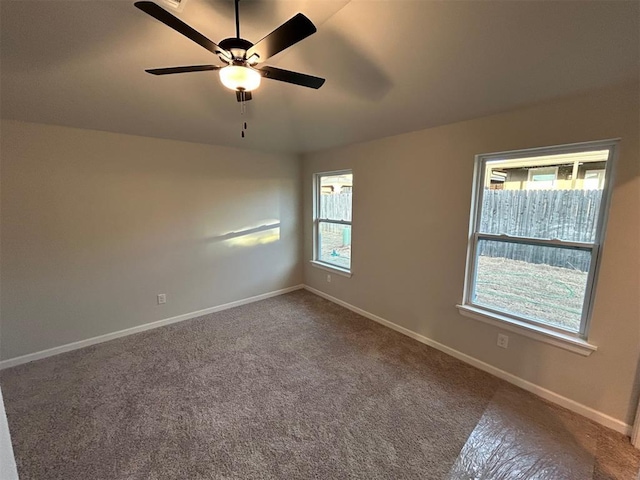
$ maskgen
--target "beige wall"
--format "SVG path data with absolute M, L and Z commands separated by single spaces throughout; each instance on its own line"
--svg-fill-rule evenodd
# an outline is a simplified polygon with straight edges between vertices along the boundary
M 303 167 L 305 246 L 305 283 L 374 314 L 627 423 L 632 423 L 638 392 L 636 373 L 640 350 L 640 219 L 639 94 L 637 85 L 628 85 L 502 114 L 307 155 Z M 511 333 L 507 350 L 496 347 L 497 328 L 459 315 L 455 306 L 462 299 L 474 154 L 612 138 L 622 137 L 621 149 L 589 341 L 599 346 L 599 350 L 588 358 Z M 326 272 L 310 265 L 312 225 L 312 173 L 352 167 L 354 174 L 352 279 L 333 274 L 332 284 L 326 282 Z M 397 186 L 392 192 L 385 185 Z
M 435 340 L 625 422 L 632 421 L 638 393 L 636 371 L 640 353 L 640 219 L 639 95 L 637 86 L 625 86 L 503 114 L 304 156 L 303 162 L 305 261 L 311 258 L 311 173 L 349 167 L 354 169 L 353 278 L 335 275 L 329 285 L 325 273 L 304 261 L 304 279 L 307 284 Z M 300 171 L 296 157 L 212 146 L 2 120 L 0 141 L 1 155 L 2 334 L 0 358 L 6 359 L 301 283 Z M 590 337 L 600 350 L 586 358 L 512 333 L 507 351 L 495 347 L 497 328 L 460 316 L 455 308 L 462 294 L 474 154 L 609 138 L 623 138 Z M 231 238 L 225 234 L 279 221 L 279 230 Z M 155 305 L 158 292 L 169 295 L 166 306 Z
M 2 286 L 1 297 L 2 318 L 1 359 L 6 359 L 268 292 L 301 283 L 300 251 L 300 181 L 299 160 L 294 156 L 265 154 L 252 151 L 2 120 L 1 129 Z M 279 229 L 225 239 L 220 236 L 270 223 L 279 223 Z M 167 305 L 156 305 L 156 294 L 167 293 Z

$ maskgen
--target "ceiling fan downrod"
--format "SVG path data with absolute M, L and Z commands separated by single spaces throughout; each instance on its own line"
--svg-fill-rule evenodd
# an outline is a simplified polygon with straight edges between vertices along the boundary
M 236 38 L 240 39 L 240 32 L 239 13 L 239 0 L 235 0 L 235 10 L 236 30 Z

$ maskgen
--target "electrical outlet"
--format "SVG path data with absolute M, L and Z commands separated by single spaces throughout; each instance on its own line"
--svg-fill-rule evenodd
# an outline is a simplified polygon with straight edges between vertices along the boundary
M 160 306 L 160 304 L 165 304 L 166 302 L 166 294 L 158 294 L 157 297 L 157 302 Z
M 498 334 L 497 343 L 498 346 L 502 348 L 508 348 L 508 342 L 509 338 L 507 335 L 503 334 Z
M 332 279 L 330 274 L 327 274 L 327 282 L 330 283 L 331 283 Z

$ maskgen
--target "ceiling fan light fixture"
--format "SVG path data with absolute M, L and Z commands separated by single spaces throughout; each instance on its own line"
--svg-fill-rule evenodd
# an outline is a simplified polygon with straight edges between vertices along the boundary
M 239 65 L 229 65 L 219 70 L 220 79 L 223 85 L 231 90 L 240 91 L 252 91 L 259 87 L 261 79 L 260 73 L 253 69 Z

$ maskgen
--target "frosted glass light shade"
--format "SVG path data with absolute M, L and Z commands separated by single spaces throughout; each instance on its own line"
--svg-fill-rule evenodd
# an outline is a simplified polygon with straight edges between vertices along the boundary
M 261 76 L 257 71 L 247 67 L 235 65 L 230 65 L 219 70 L 220 80 L 224 86 L 232 90 L 237 90 L 252 91 L 260 86 Z

